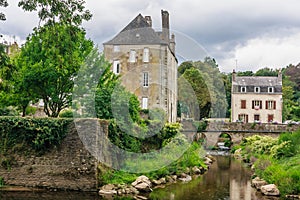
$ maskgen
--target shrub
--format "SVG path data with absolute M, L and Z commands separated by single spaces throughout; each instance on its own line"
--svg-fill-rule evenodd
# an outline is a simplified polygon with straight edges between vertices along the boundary
M 70 109 L 65 109 L 67 110 L 63 110 L 59 115 L 60 118 L 73 118 L 73 111 Z

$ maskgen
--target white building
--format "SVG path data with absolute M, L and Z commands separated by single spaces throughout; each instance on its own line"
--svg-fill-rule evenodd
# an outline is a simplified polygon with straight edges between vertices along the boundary
M 238 77 L 234 71 L 232 77 L 232 83 L 231 106 L 231 118 L 232 122 L 243 121 L 241 122 L 251 123 L 255 122 L 268 123 L 273 122 L 282 123 L 282 75 L 283 74 L 279 73 L 278 77 L 252 76 L 242 76 Z

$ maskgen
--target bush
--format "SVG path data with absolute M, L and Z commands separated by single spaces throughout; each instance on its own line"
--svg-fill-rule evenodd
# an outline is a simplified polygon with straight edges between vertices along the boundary
M 70 109 L 65 109 L 67 110 L 63 110 L 59 115 L 60 118 L 73 118 L 73 111 Z
M 4 153 L 18 144 L 23 144 L 24 142 L 29 146 L 38 152 L 43 152 L 50 148 L 59 144 L 66 135 L 68 126 L 73 120 L 60 119 L 48 118 L 32 118 L 10 117 L 0 117 L 0 152 Z

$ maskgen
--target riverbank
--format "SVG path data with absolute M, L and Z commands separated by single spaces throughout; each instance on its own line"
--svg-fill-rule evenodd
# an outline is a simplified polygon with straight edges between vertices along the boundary
M 130 173 L 123 171 L 119 171 L 110 169 L 106 169 L 100 166 L 100 178 L 102 185 L 100 189 L 99 194 L 107 198 L 112 198 L 112 196 L 137 196 L 144 195 L 145 198 L 152 192 L 154 188 L 160 187 L 177 182 L 190 182 L 193 178 L 203 174 L 208 170 L 210 166 L 213 162 L 214 158 L 209 155 L 206 155 L 200 144 L 193 142 L 184 154 L 176 161 L 167 166 L 164 166 L 163 168 L 146 173 Z M 152 159 L 148 160 L 144 160 L 139 163 L 141 165 L 146 165 L 150 164 L 152 165 L 156 162 L 160 162 L 160 159 Z
M 275 139 L 270 137 L 264 136 L 254 136 L 244 139 L 240 145 L 234 147 L 235 153 L 235 157 L 240 159 L 249 164 L 254 172 L 255 172 L 254 177 L 257 176 L 266 181 L 266 184 L 275 184 L 278 188 L 280 192 L 280 196 L 288 198 L 288 197 L 299 198 L 300 192 L 300 145 L 300 130 L 292 133 L 285 133 L 281 134 L 279 138 Z

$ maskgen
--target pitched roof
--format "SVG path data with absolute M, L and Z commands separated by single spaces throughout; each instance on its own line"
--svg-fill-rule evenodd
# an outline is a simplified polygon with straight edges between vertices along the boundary
M 105 45 L 110 44 L 120 45 L 125 44 L 123 45 L 130 44 L 168 44 L 167 42 L 163 41 L 155 31 L 148 23 L 144 17 L 140 14 L 137 17 L 131 21 L 124 29 L 111 40 L 103 44 Z
M 239 76 L 241 77 L 236 77 L 232 84 L 235 85 L 255 86 L 275 86 L 282 85 L 282 80 L 280 80 L 280 78 L 276 76 L 277 77 L 263 76 Z

